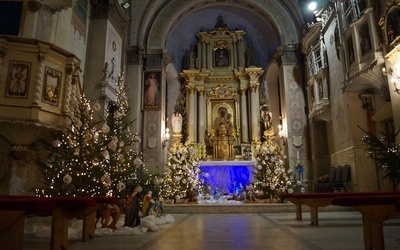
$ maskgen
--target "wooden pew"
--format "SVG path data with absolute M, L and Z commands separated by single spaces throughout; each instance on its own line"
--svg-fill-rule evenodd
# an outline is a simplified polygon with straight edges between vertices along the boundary
M 77 197 L 69 196 L 44 197 L 26 196 L 0 196 L 0 210 L 6 211 L 14 216 L 15 225 L 13 225 L 8 221 L 9 226 L 15 234 L 20 235 L 18 237 L 22 245 L 23 240 L 23 224 L 22 227 L 22 233 L 20 236 L 21 228 L 21 220 L 27 215 L 37 214 L 40 215 L 52 215 L 51 236 L 50 249 L 67 249 L 68 245 L 68 221 L 73 218 L 78 217 L 83 219 L 82 240 L 83 241 L 89 238 L 93 238 L 95 233 L 95 222 L 97 209 L 106 202 L 115 202 L 115 199 L 110 197 L 87 197 L 81 196 Z M 10 240 L 10 244 L 14 245 L 14 240 Z M 21 248 L 9 248 L 12 249 L 23 249 L 21 244 Z M 21 211 L 24 216 L 21 218 Z M 4 221 L 5 225 L 8 222 Z
M 295 205 L 296 211 L 296 219 L 298 220 L 302 220 L 302 204 L 304 204 L 301 198 L 298 198 L 294 195 L 297 195 L 293 193 L 291 194 L 284 194 L 283 193 L 282 198 L 286 199 Z
M 68 245 L 68 225 L 70 219 L 78 217 L 82 217 L 83 221 L 82 240 L 86 240 L 89 236 L 93 229 L 92 238 L 94 235 L 94 229 L 89 226 L 92 224 L 94 224 L 97 210 L 96 201 L 92 197 L 80 196 L 75 197 L 69 196 L 56 196 L 49 198 L 56 201 L 57 207 L 53 212 L 52 216 L 51 237 L 50 249 L 67 249 Z
M 55 201 L 50 199 L 43 199 L 36 197 L 25 197 L 17 198 L 14 196 L 0 196 L 0 208 L 1 212 L 0 221 L 0 238 L 1 248 L 4 249 L 16 250 L 23 249 L 23 243 L 25 219 L 25 215 L 37 215 L 44 216 L 51 215 L 54 210 L 55 210 L 57 205 Z
M 303 193 L 287 194 L 283 194 L 282 197 L 293 203 L 296 207 L 296 220 L 302 220 L 302 211 L 301 205 L 304 204 L 310 206 L 310 212 L 311 224 L 316 226 L 319 224 L 318 213 L 318 207 L 325 207 L 332 204 L 332 200 L 336 197 L 357 196 L 376 196 L 400 194 L 400 192 L 340 192 L 336 193 Z
M 371 196 L 355 196 L 337 197 L 332 200 L 332 205 L 347 206 L 352 206 L 362 214 L 364 239 L 364 245 L 365 249 L 381 250 L 385 249 L 384 245 L 383 222 L 400 214 L 400 194 L 395 195 Z

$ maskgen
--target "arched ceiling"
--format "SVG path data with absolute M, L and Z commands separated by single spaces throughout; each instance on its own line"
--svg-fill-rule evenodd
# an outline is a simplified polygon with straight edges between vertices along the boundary
M 166 40 L 165 48 L 174 55 L 175 58 L 181 58 L 191 45 L 197 45 L 197 39 L 196 35 L 202 28 L 206 31 L 211 31 L 215 29 L 215 25 L 218 17 L 221 15 L 229 30 L 234 30 L 238 27 L 246 32 L 245 40 L 247 44 L 252 44 L 255 54 L 256 62 L 261 66 L 265 67 L 268 60 L 272 55 L 275 50 L 280 44 L 280 38 L 277 29 L 272 25 L 259 25 L 266 22 L 263 18 L 245 9 L 239 8 L 235 6 L 224 7 L 222 6 L 214 6 L 202 9 L 201 9 L 186 17 L 179 22 L 172 26 Z M 176 65 L 179 69 L 179 61 L 175 61 L 178 63 Z
M 301 2 L 306 0 L 210 0 L 202 1 L 196 0 L 190 1 L 172 0 L 168 1 L 164 0 L 154 0 L 149 2 L 142 14 L 141 22 L 137 35 L 137 43 L 146 46 L 148 54 L 153 50 L 166 49 L 174 58 L 175 64 L 179 71 L 182 57 L 189 50 L 191 45 L 197 44 L 197 39 L 196 35 L 202 28 L 206 31 L 213 31 L 218 17 L 220 14 L 229 30 L 234 30 L 238 27 L 246 32 L 245 40 L 252 45 L 255 53 L 257 66 L 266 68 L 272 57 L 278 47 L 300 42 L 304 25 L 304 20 L 302 12 Z

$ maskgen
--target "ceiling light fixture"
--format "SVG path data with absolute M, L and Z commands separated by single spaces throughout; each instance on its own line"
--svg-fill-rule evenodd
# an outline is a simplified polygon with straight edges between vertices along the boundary
M 317 4 L 314 0 L 313 2 L 309 3 L 308 8 L 309 10 L 313 11 L 317 8 Z

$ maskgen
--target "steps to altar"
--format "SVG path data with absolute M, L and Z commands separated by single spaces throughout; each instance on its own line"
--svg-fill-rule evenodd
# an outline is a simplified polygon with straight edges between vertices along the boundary
M 293 216 L 295 216 L 295 206 L 291 203 L 253 203 L 231 204 L 205 204 L 164 204 L 164 214 L 244 214 L 267 213 L 293 213 Z M 324 212 L 344 211 L 348 211 L 348 209 L 342 207 L 336 206 L 326 206 L 328 207 L 319 208 L 319 211 Z M 309 212 L 309 207 L 305 205 L 301 207 L 303 212 Z

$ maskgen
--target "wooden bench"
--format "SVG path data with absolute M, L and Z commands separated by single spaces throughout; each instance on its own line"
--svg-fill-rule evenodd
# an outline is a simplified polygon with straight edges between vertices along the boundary
M 47 197 L 23 196 L 0 196 L 0 210 L 3 210 L 1 214 L 8 214 L 12 215 L 12 220 L 8 219 L 0 222 L 0 228 L 6 227 L 9 230 L 0 231 L 0 240 L 4 236 L 6 241 L 12 246 L 10 249 L 22 249 L 24 226 L 24 219 L 26 215 L 51 215 L 52 217 L 50 249 L 66 249 L 68 245 L 68 221 L 73 218 L 78 217 L 83 219 L 82 238 L 82 242 L 95 236 L 95 227 L 96 213 L 99 208 L 106 203 L 115 203 L 117 198 L 111 197 L 86 197 L 58 196 L 49 198 Z M 18 240 L 11 238 L 6 238 L 10 233 L 14 235 L 18 235 Z M 19 246 L 15 247 L 16 243 Z
M 310 212 L 311 224 L 316 226 L 319 224 L 318 215 L 318 207 L 325 207 L 332 204 L 332 200 L 337 197 L 356 196 L 376 196 L 400 194 L 400 192 L 340 192 L 336 193 L 302 193 L 288 194 L 284 194 L 281 196 L 294 204 L 296 208 L 296 220 L 302 220 L 302 207 L 301 209 L 302 204 L 308 205 L 310 208 Z
M 364 239 L 364 245 L 365 249 L 370 249 L 381 250 L 385 249 L 384 245 L 383 222 L 400 214 L 400 194 L 395 195 L 371 196 L 353 196 L 337 197 L 332 200 L 332 205 L 347 206 L 352 206 L 362 214 Z
M 50 249 L 67 249 L 68 245 L 68 228 L 69 220 L 73 218 L 79 217 L 83 218 L 82 239 L 84 241 L 90 237 L 94 237 L 94 225 L 92 228 L 91 224 L 94 224 L 97 209 L 96 202 L 92 197 L 85 197 L 79 196 L 75 197 L 67 196 L 58 196 L 50 198 L 56 201 L 57 207 L 53 212 L 52 217 L 51 234 L 51 238 Z
M 16 250 L 23 249 L 23 242 L 25 219 L 25 215 L 38 215 L 42 216 L 51 215 L 54 209 L 55 210 L 57 205 L 55 201 L 50 199 L 39 199 L 36 197 L 27 197 L 19 199 L 15 198 L 11 198 L 11 201 L 9 196 L 0 196 L 0 208 L 1 212 L 0 221 L 0 238 L 1 248 L 4 249 Z

